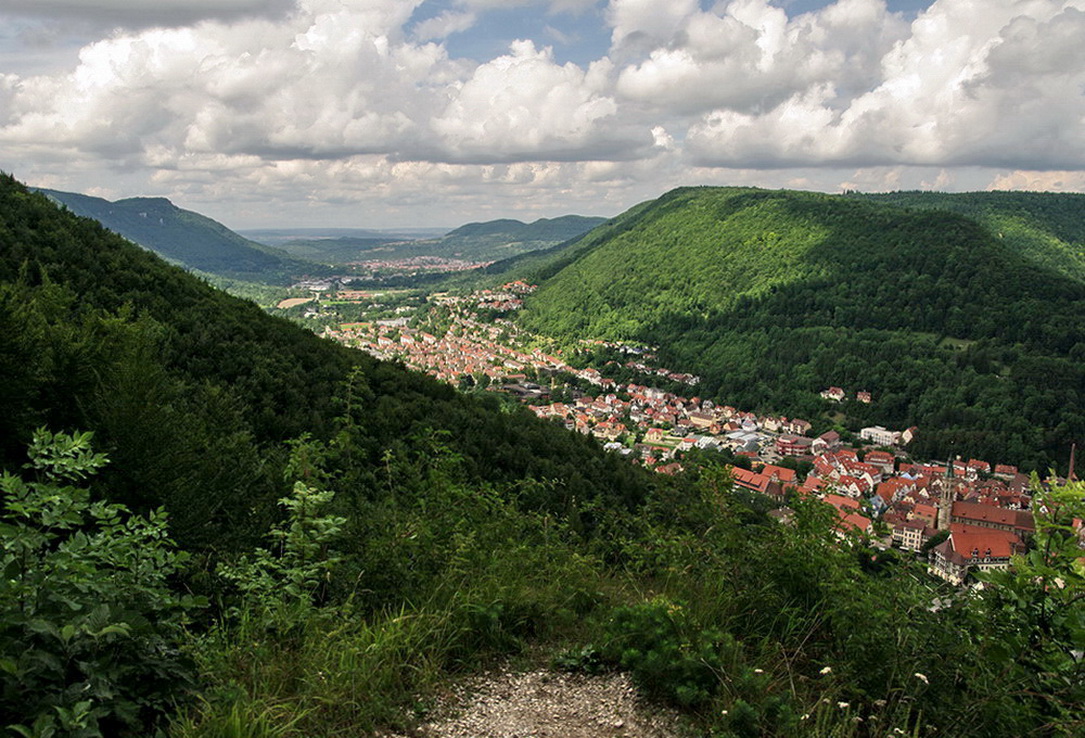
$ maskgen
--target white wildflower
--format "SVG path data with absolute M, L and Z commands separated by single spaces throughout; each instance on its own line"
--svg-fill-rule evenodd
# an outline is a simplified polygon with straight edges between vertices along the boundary
M 930 683 L 926 675 L 917 672 L 913 675 L 925 684 L 925 685 Z
M 850 703 L 841 701 L 837 703 L 837 705 L 840 709 L 845 709 L 849 707 Z
M 826 675 L 832 672 L 832 670 L 830 666 L 826 666 L 821 669 L 819 673 L 822 675 Z

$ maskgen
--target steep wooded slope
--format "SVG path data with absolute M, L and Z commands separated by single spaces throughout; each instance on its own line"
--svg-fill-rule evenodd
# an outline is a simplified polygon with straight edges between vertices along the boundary
M 827 409 L 815 394 L 830 384 L 871 391 L 879 398 L 873 406 L 847 408 L 854 421 L 922 426 L 924 452 L 985 454 L 1043 467 L 1066 454 L 1071 439 L 1085 436 L 1085 375 L 1079 361 L 1085 354 L 1085 284 L 996 237 L 976 221 L 948 212 L 907 210 L 823 194 L 726 188 L 683 188 L 620 216 L 556 255 L 551 265 L 537 272 L 544 284 L 528 302 L 522 318 L 527 327 L 550 335 L 643 341 L 660 346 L 666 360 L 706 378 L 700 392 L 740 406 L 815 416 Z
M 114 458 L 104 481 L 108 494 L 138 507 L 165 504 L 171 511 L 178 537 L 187 544 L 235 545 L 262 534 L 282 492 L 283 441 L 308 433 L 350 444 L 357 494 L 378 483 L 386 453 L 409 455 L 435 433 L 460 458 L 467 477 L 480 483 L 545 481 L 522 498 L 532 506 L 564 505 L 565 496 L 631 501 L 644 492 L 644 477 L 591 442 L 534 419 L 527 411 L 501 412 L 496 397 L 482 404 L 432 380 L 321 339 L 287 321 L 267 316 L 254 304 L 230 297 L 86 219 L 61 210 L 6 176 L 0 182 L 0 424 L 0 460 L 6 468 L 17 468 L 34 426 L 97 431 L 96 445 Z

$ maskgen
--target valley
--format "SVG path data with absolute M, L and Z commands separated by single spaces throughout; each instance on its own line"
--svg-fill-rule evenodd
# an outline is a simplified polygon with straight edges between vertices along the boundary
M 165 0 L 6 0 L 0 3 L 0 645 L 0 738 L 1085 738 L 1085 44 L 1085 0 Z
M 966 301 L 989 275 L 943 241 L 927 271 L 953 267 L 932 293 L 911 270 L 919 253 L 848 240 L 844 255 L 910 293 L 903 297 L 851 278 L 847 295 L 829 284 L 838 250 L 809 262 L 817 237 L 792 252 L 783 222 L 757 215 L 743 242 L 768 246 L 715 254 L 750 290 L 715 284 L 686 324 L 655 308 L 695 296 L 698 270 L 679 248 L 686 240 L 732 237 L 710 219 L 746 213 L 748 191 L 694 192 L 695 231 L 682 232 L 685 190 L 641 206 L 569 242 L 471 270 L 387 281 L 307 274 L 276 285 L 217 275 L 265 306 L 238 299 L 6 178 L 0 185 L 0 349 L 5 556 L 4 705 L 23 726 L 95 725 L 107 734 L 138 735 L 157 726 L 180 738 L 225 735 L 240 721 L 260 735 L 410 734 L 431 723 L 430 704 L 451 681 L 513 659 L 520 669 L 627 675 L 645 700 L 676 709 L 693 734 L 851 736 L 860 723 L 914 735 L 1017 736 L 1044 724 L 1080 728 L 1079 665 L 1081 492 L 1070 474 L 1023 475 L 1038 456 L 1074 437 L 1073 319 L 1078 286 L 1044 271 L 1045 291 L 1027 281 L 975 306 Z M 1012 410 L 1024 428 L 1020 455 L 972 452 L 989 427 L 1004 423 L 957 374 L 968 369 L 1017 391 L 1048 386 L 1062 395 L 1024 394 Z M 606 255 L 609 239 L 640 230 L 648 252 L 659 205 L 685 280 L 664 285 L 636 271 L 653 265 Z M 834 213 L 835 201 L 787 192 L 765 206 L 754 191 L 754 206 Z M 722 345 L 763 351 L 753 385 L 734 363 L 716 363 Z M 942 314 L 893 316 L 911 298 L 939 295 L 963 300 Z M 994 310 L 994 327 L 946 331 L 953 310 Z M 903 359 L 927 361 L 914 393 L 885 382 Z M 918 217 L 862 203 L 847 213 L 885 225 Z M 595 255 L 608 293 L 601 313 L 594 306 L 584 260 Z M 926 403 L 947 415 L 908 425 L 882 422 Z M 818 372 L 803 363 L 803 341 L 824 337 Z M 1030 322 L 1028 332 L 995 321 L 1013 306 Z M 103 543 L 97 555 L 75 559 L 85 532 Z M 1036 425 L 1045 412 L 1063 413 L 1061 426 Z M 155 550 L 153 563 L 125 552 Z M 629 288 L 647 301 L 636 313 Z M 970 239 L 974 226 L 948 221 Z

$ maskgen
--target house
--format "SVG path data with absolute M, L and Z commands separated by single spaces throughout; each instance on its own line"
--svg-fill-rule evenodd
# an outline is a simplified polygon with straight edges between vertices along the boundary
M 797 485 L 797 474 L 795 470 L 765 463 L 760 472 L 764 476 L 768 476 L 772 481 L 787 485 Z
M 864 463 L 876 467 L 885 475 L 890 475 L 894 472 L 895 458 L 891 453 L 883 451 L 868 451 L 864 457 Z
M 937 508 L 933 505 L 921 503 L 917 503 L 908 515 L 908 519 L 922 522 L 925 526 L 934 526 L 937 519 Z
M 1024 510 L 1012 510 L 985 504 L 969 502 L 953 502 L 951 514 L 951 524 L 962 524 L 974 529 L 992 529 L 1007 532 L 1026 538 L 1035 532 L 1035 525 L 1031 512 Z
M 1017 467 L 1012 465 L 997 464 L 994 468 L 994 476 L 1001 479 L 1008 481 L 1012 480 L 1018 473 Z
M 702 429 L 710 427 L 715 421 L 713 414 L 697 411 L 699 412 L 693 412 L 688 415 L 689 422 L 693 427 Z
M 862 535 L 868 535 L 873 531 L 872 523 L 870 519 L 858 513 L 853 512 L 847 513 L 841 511 L 837 524 L 834 528 L 834 532 L 838 537 L 843 538 L 850 534 L 858 533 Z
M 876 493 L 884 499 L 889 504 L 900 501 L 908 493 L 916 490 L 916 486 L 914 481 L 907 479 L 898 477 L 894 477 L 878 484 L 876 488 Z
M 847 396 L 845 391 L 839 387 L 832 386 L 827 389 L 822 391 L 820 394 L 821 397 L 835 402 L 841 402 L 845 400 Z
M 812 454 L 817 455 L 834 450 L 840 446 L 841 440 L 839 434 L 835 431 L 829 431 L 815 438 L 811 447 Z
M 746 470 L 739 467 L 731 467 L 731 473 L 734 486 L 744 489 L 779 498 L 783 498 L 783 487 L 778 481 L 774 481 L 770 476 Z
M 861 505 L 858 500 L 832 493 L 828 493 L 822 500 L 831 505 L 839 511 L 843 513 L 857 512 L 861 510 Z
M 985 461 L 974 459 L 970 459 L 967 464 L 968 476 L 973 479 L 981 475 L 988 476 L 991 472 L 991 467 L 989 463 Z
M 893 544 L 904 550 L 917 552 L 921 550 L 922 546 L 929 537 L 924 534 L 929 528 L 920 520 L 906 520 L 892 524 L 892 538 Z
M 812 428 L 811 423 L 802 419 L 794 418 L 787 422 L 783 429 L 795 435 L 806 435 Z
M 954 584 L 964 583 L 970 571 L 986 571 L 994 569 L 1008 569 L 1012 555 L 1024 551 L 1024 545 L 1013 532 L 953 524 L 948 539 L 931 550 L 928 572 Z
M 856 393 L 856 399 L 860 402 L 866 404 L 870 404 L 872 401 L 872 397 L 870 392 L 861 390 Z

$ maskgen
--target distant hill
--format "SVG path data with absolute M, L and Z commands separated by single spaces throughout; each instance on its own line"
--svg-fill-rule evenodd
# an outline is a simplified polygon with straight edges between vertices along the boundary
M 442 250 L 475 260 L 487 260 L 502 259 L 553 246 L 580 236 L 605 222 L 605 218 L 568 215 L 551 219 L 540 219 L 530 223 L 509 219 L 467 224 L 450 232 L 436 243 Z
M 305 228 L 277 228 L 237 229 L 240 235 L 266 245 L 275 246 L 292 241 L 307 240 L 347 239 L 351 238 L 396 241 L 440 238 L 448 232 L 448 228 L 417 228 L 377 229 L 353 228 L 320 228 L 309 227 Z
M 339 265 L 372 259 L 395 259 L 405 250 L 409 253 L 415 241 L 433 241 L 443 236 L 448 229 L 409 228 L 382 230 L 354 228 L 301 228 L 297 229 L 259 229 L 239 231 L 244 236 L 298 258 L 318 263 Z
M 100 198 L 80 194 L 41 189 L 42 193 L 66 207 L 76 215 L 93 218 L 109 229 L 173 262 L 209 273 L 263 281 L 285 282 L 302 275 L 326 272 L 320 266 L 293 258 L 287 254 L 242 237 L 216 221 L 200 214 L 179 208 L 165 198 L 130 198 L 113 202 Z
M 423 256 L 474 262 L 496 261 L 549 248 L 582 235 L 606 220 L 602 218 L 570 215 L 552 219 L 541 219 L 528 224 L 517 220 L 505 219 L 464 225 L 439 237 L 425 236 L 424 232 L 401 229 L 397 231 L 329 230 L 291 239 L 280 238 L 272 231 L 252 231 L 266 243 L 271 243 L 293 256 L 326 264 L 343 264 L 362 261 L 390 261 Z
M 1059 243 L 1034 239 L 1029 246 L 999 236 L 979 221 L 950 212 L 906 209 L 861 199 L 812 193 L 732 188 L 682 188 L 629 211 L 551 255 L 525 275 L 543 282 L 520 316 L 526 327 L 551 335 L 639 341 L 660 346 L 665 361 L 705 378 L 698 393 L 743 407 L 826 417 L 844 409 L 850 422 L 922 427 L 920 450 L 932 454 L 959 453 L 1016 461 L 1042 469 L 1066 457 L 1071 441 L 1085 437 L 1085 287 Z M 816 393 L 831 384 L 875 393 L 874 404 L 829 407 Z M 1085 213 L 1068 214 L 1058 232 L 1072 235 Z

